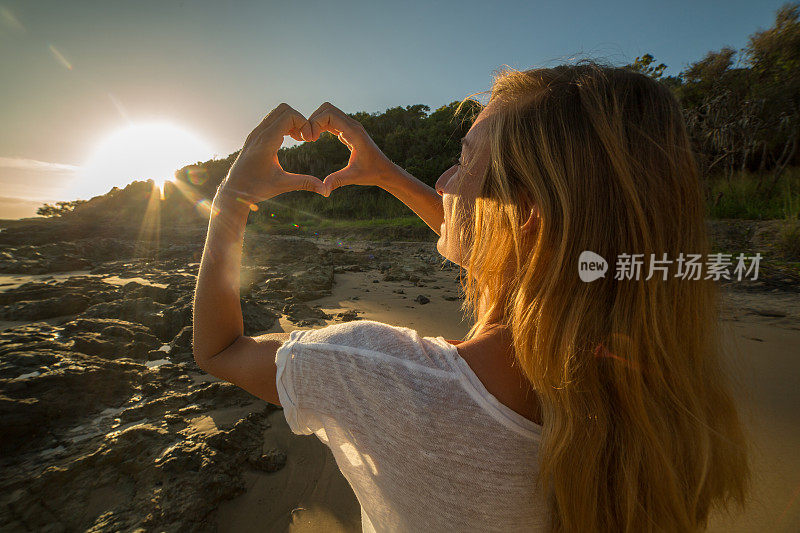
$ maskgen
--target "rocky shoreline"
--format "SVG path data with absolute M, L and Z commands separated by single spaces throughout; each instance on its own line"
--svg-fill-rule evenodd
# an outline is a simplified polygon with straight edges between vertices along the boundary
M 261 435 L 269 426 L 268 415 L 277 408 L 232 385 L 214 379 L 196 368 L 191 351 L 191 303 L 205 231 L 196 231 L 162 246 L 112 238 L 78 240 L 35 246 L 6 244 L 1 253 L 3 275 L 0 296 L 0 380 L 0 449 L 2 453 L 0 481 L 0 527 L 5 531 L 115 531 L 122 530 L 199 531 L 216 529 L 208 516 L 218 503 L 242 493 L 244 471 L 275 472 L 286 462 L 286 450 L 261 448 Z M 355 310 L 332 316 L 307 302 L 330 294 L 336 272 L 376 270 L 389 280 L 420 280 L 438 268 L 434 249 L 417 247 L 417 257 L 374 244 L 355 250 L 335 242 L 292 237 L 247 235 L 242 272 L 242 302 L 246 335 L 270 331 L 280 317 L 302 327 L 358 318 Z M 209 411 L 228 409 L 242 415 L 214 431 L 192 432 L 192 420 Z M 23 282 L 34 274 L 53 273 L 52 278 Z M 111 490 L 109 506 L 92 501 Z

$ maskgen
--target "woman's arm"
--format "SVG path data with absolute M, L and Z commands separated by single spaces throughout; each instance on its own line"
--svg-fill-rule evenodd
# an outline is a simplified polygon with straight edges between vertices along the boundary
M 442 198 L 434 189 L 413 176 L 397 165 L 394 165 L 396 171 L 382 180 L 381 187 L 396 197 L 416 213 L 437 235 L 441 235 L 441 225 L 444 219 Z
M 240 299 L 240 268 L 243 240 L 249 208 L 248 204 L 238 201 L 234 197 L 218 192 L 213 201 L 207 236 L 198 275 L 193 306 L 193 349 L 196 362 L 201 367 L 212 357 L 231 345 L 243 334 L 243 320 Z
M 307 122 L 303 116 L 286 104 L 281 104 L 266 117 L 249 135 L 241 151 L 215 196 L 195 292 L 193 326 L 193 355 L 198 366 L 210 374 L 232 383 L 270 403 L 281 405 L 276 380 L 277 376 L 276 357 L 278 349 L 289 337 L 289 333 L 270 334 L 253 337 L 243 335 L 243 323 L 239 289 L 239 276 L 244 232 L 248 213 L 251 205 L 289 191 L 308 190 L 327 196 L 327 188 L 322 181 L 312 176 L 287 173 L 281 168 L 276 153 L 286 134 L 301 142 L 300 128 Z

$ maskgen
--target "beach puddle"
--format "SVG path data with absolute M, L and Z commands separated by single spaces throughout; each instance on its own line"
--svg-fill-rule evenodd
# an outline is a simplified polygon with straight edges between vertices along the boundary
M 126 283 L 134 282 L 138 283 L 142 285 L 146 285 L 153 286 L 161 288 L 166 288 L 169 284 L 159 283 L 153 282 L 141 277 L 132 277 L 128 278 L 116 276 L 107 276 L 100 278 L 105 282 L 113 285 L 122 286 L 128 284 Z
M 5 291 L 16 288 L 28 282 L 58 282 L 66 280 L 73 277 L 86 276 L 92 276 L 89 270 L 78 270 L 59 273 L 37 274 L 0 274 L 0 291 Z
M 123 286 L 131 282 L 135 282 L 144 285 L 166 288 L 169 284 L 154 282 L 142 277 L 124 277 L 113 275 L 97 274 L 93 274 L 88 270 L 80 270 L 60 273 L 38 274 L 0 274 L 0 291 L 6 291 L 17 288 L 29 282 L 54 283 L 65 281 L 69 279 L 78 277 L 99 279 L 112 285 Z

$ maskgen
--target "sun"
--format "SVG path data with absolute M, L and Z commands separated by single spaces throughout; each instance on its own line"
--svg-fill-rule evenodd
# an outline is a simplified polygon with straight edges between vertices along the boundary
M 112 133 L 97 146 L 79 174 L 72 192 L 75 198 L 86 199 L 106 193 L 114 186 L 123 187 L 133 181 L 141 181 L 152 179 L 163 192 L 163 186 L 166 181 L 172 180 L 176 170 L 188 164 L 211 159 L 213 155 L 208 145 L 196 135 L 169 122 L 132 124 Z

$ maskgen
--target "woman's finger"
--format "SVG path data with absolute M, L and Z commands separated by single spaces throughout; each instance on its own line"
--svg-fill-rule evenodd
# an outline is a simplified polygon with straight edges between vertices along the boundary
M 347 139 L 344 132 L 338 132 L 338 131 L 335 133 L 341 143 L 345 145 L 351 152 L 355 149 L 354 148 L 353 144 Z
M 328 195 L 334 190 L 345 185 L 371 185 L 372 183 L 365 182 L 364 176 L 357 172 L 352 167 L 348 166 L 338 171 L 332 173 L 325 177 L 324 182 L 323 182 L 327 189 Z
M 245 145 L 249 144 L 257 139 L 269 125 L 273 123 L 276 117 L 284 113 L 288 109 L 292 109 L 287 103 L 281 103 L 268 113 L 252 131 L 245 141 Z
M 327 185 L 321 180 L 316 177 L 310 175 L 289 173 L 284 171 L 284 178 L 283 182 L 287 187 L 286 193 L 287 192 L 298 190 L 304 190 L 314 192 L 327 197 L 329 193 Z
M 326 102 L 308 118 L 309 128 L 306 133 L 310 131 L 310 135 L 304 135 L 309 140 L 317 140 L 323 131 L 328 131 L 338 136 L 340 133 L 344 133 L 348 138 L 352 140 L 359 134 L 358 129 L 358 123 L 330 103 Z
M 325 102 L 319 106 L 309 117 L 308 123 L 301 132 L 304 138 L 308 141 L 316 141 L 318 138 L 322 130 L 315 130 L 311 121 L 312 118 L 316 118 L 323 111 L 332 106 L 329 102 Z
M 307 121 L 304 116 L 292 108 L 287 106 L 284 111 L 275 117 L 268 126 L 267 125 L 256 140 L 266 145 L 269 151 L 276 151 L 283 142 L 284 136 L 300 131 Z M 304 139 L 293 136 L 296 139 L 302 141 Z

